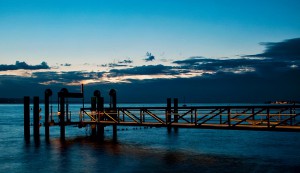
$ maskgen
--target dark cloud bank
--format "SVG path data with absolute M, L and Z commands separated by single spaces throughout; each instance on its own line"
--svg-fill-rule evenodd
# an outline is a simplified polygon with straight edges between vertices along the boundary
M 99 89 L 108 102 L 108 93 L 111 88 L 116 88 L 119 102 L 165 102 L 166 98 L 170 97 L 172 98 L 177 97 L 182 101 L 185 96 L 186 102 L 227 102 L 231 103 L 235 102 L 263 102 L 271 100 L 300 100 L 300 94 L 299 88 L 300 84 L 300 53 L 299 51 L 300 39 L 296 38 L 276 43 L 263 43 L 266 48 L 263 53 L 251 55 L 245 55 L 238 59 L 211 59 L 203 57 L 192 57 L 182 60 L 174 61 L 173 66 L 155 65 L 142 66 L 119 69 L 113 69 L 108 72 L 108 77 L 119 77 L 131 75 L 168 75 L 172 76 L 182 74 L 188 75 L 193 72 L 199 70 L 205 71 L 202 76 L 196 76 L 188 78 L 137 80 L 130 80 L 130 83 L 98 83 L 86 85 L 86 95 L 90 97 L 95 89 Z M 42 81 L 45 82 L 51 79 L 60 79 L 65 82 L 72 82 L 80 80 L 94 79 L 103 77 L 104 73 L 64 72 L 66 73 L 44 72 L 36 72 L 32 78 L 1 76 L 0 83 L 1 97 L 9 97 L 9 93 L 13 93 L 15 97 L 21 97 L 25 95 L 43 95 L 44 90 L 50 87 L 54 92 L 58 92 L 62 87 L 66 87 L 59 83 L 48 86 L 37 84 Z M 80 92 L 80 86 L 66 86 L 70 91 L 76 92 Z
M 28 65 L 28 64 L 24 62 L 16 61 L 17 62 L 13 65 L 0 65 L 0 71 L 15 70 L 22 69 L 31 70 L 46 69 L 50 69 L 50 68 L 47 64 L 46 62 L 43 62 L 39 65 Z
M 261 43 L 262 46 L 263 44 L 266 48 L 266 49 L 263 53 L 259 54 L 251 55 L 246 55 L 249 57 L 263 57 L 275 59 L 290 60 L 300 60 L 300 38 L 296 38 L 292 39 L 285 40 L 282 42 L 269 42 Z

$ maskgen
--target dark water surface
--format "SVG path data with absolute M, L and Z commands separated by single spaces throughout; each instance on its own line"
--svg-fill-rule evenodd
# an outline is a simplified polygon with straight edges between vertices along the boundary
M 153 128 L 119 127 L 117 143 L 112 141 L 112 132 L 111 127 L 105 127 L 105 138 L 103 142 L 99 142 L 95 141 L 89 137 L 89 129 L 73 127 L 66 127 L 66 143 L 61 143 L 59 139 L 59 127 L 50 127 L 50 142 L 46 143 L 44 137 L 44 127 L 40 128 L 41 138 L 39 144 L 35 144 L 32 135 L 30 143 L 26 144 L 23 137 L 23 105 L 0 105 L 0 172 L 94 172 L 300 172 L 300 133 L 296 132 L 273 132 L 251 131 L 225 130 L 185 129 L 179 129 L 178 133 L 172 132 L 168 133 L 166 128 Z M 73 105 L 73 109 L 77 109 L 81 105 Z

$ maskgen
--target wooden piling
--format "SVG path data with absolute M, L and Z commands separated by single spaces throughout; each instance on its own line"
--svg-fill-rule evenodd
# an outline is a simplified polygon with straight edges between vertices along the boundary
M 111 99 L 110 104 L 111 102 L 110 106 L 112 109 L 116 109 L 117 107 L 117 101 L 116 94 L 116 90 L 112 89 L 111 88 L 109 95 L 110 93 Z
M 178 98 L 174 98 L 174 104 L 173 102 L 174 106 L 174 122 L 177 123 L 178 123 L 178 117 L 179 119 L 178 114 Z M 175 132 L 178 132 L 178 127 L 174 127 Z
M 39 101 L 39 97 L 35 96 L 34 99 L 34 107 L 33 105 L 34 114 L 33 112 L 34 118 L 33 116 L 34 124 L 34 139 L 37 143 L 39 141 L 39 137 L 40 133 L 39 135 L 40 121 L 40 116 L 39 112 L 40 114 Z
M 26 142 L 29 142 L 30 140 L 30 98 L 29 96 L 25 96 L 24 99 L 24 138 Z
M 49 135 L 50 137 L 49 132 L 49 98 L 47 97 L 45 97 L 45 104 L 44 102 L 45 106 L 45 138 L 47 142 L 49 139 Z
M 268 107 L 267 112 L 267 127 L 270 128 L 270 109 Z
M 171 127 L 169 125 L 171 122 L 171 98 L 167 98 L 167 102 L 166 115 L 166 122 L 168 126 L 167 128 L 169 133 L 171 131 Z
M 64 119 L 65 115 L 65 98 L 63 92 L 60 98 L 60 116 L 59 114 L 60 122 L 60 138 L 63 142 L 65 139 L 65 117 Z
M 231 124 L 231 110 L 232 109 L 228 108 L 227 113 L 227 119 L 228 125 L 230 128 Z
M 97 105 L 98 119 L 99 121 L 103 121 L 104 119 L 103 113 L 104 107 L 104 98 L 102 97 L 98 97 L 97 100 Z M 98 123 L 97 126 L 97 135 L 98 139 L 103 140 L 104 136 L 104 126 L 102 124 Z
M 49 105 L 50 101 L 49 103 L 49 98 L 52 94 L 52 91 L 50 89 L 46 89 L 48 90 L 45 90 L 45 98 L 44 96 L 45 102 L 44 101 L 45 109 L 45 140 L 48 141 L 49 141 L 49 135 L 50 137 L 49 128 Z
M 96 118 L 96 97 L 91 97 L 91 110 L 93 118 L 97 119 Z M 94 138 L 96 135 L 96 125 L 94 124 L 91 125 L 91 130 L 92 134 L 91 134 Z
M 116 104 L 117 106 L 116 95 L 116 90 L 112 89 L 111 89 L 109 93 L 110 97 L 110 108 L 112 112 L 113 115 L 111 116 L 116 120 L 117 118 L 117 108 Z M 113 127 L 113 140 L 116 141 L 117 139 L 117 125 L 114 124 Z

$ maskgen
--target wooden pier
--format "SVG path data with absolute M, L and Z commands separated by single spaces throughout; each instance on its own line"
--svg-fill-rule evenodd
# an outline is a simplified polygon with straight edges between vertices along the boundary
M 113 126 L 113 138 L 117 139 L 117 126 L 137 126 L 160 127 L 165 127 L 170 131 L 173 127 L 176 131 L 180 128 L 195 128 L 239 130 L 285 131 L 289 131 L 300 132 L 300 104 L 272 104 L 250 105 L 242 105 L 222 106 L 218 105 L 204 106 L 179 107 L 177 98 L 173 99 L 173 105 L 172 100 L 168 97 L 166 107 L 117 107 L 117 100 L 116 91 L 112 89 L 109 93 L 110 99 L 110 103 L 108 108 L 104 108 L 104 100 L 99 90 L 96 90 L 91 98 L 91 107 L 84 107 L 84 101 L 79 114 L 70 116 L 68 112 L 69 107 L 68 98 L 76 98 L 84 100 L 83 87 L 81 93 L 71 93 L 65 88 L 58 93 L 58 114 L 59 118 L 55 121 L 53 117 L 53 112 L 49 110 L 49 99 L 52 95 L 52 90 L 45 90 L 45 130 L 46 140 L 49 140 L 49 128 L 52 126 L 60 126 L 60 130 L 61 140 L 65 140 L 65 126 L 72 125 L 80 128 L 88 126 L 91 127 L 92 135 L 102 139 L 104 135 L 104 128 L 107 126 Z M 24 136 L 27 141 L 30 134 L 29 126 L 29 98 L 24 96 Z M 35 140 L 39 135 L 37 121 L 39 105 L 38 98 L 34 98 L 34 132 Z

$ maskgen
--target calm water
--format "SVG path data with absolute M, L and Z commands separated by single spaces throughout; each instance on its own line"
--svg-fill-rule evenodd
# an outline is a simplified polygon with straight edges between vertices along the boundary
M 66 127 L 66 134 L 67 138 L 65 143 L 61 143 L 59 139 L 59 127 L 50 127 L 50 143 L 44 142 L 44 128 L 40 127 L 41 135 L 41 142 L 37 146 L 33 141 L 33 137 L 31 137 L 31 143 L 25 144 L 23 136 L 23 105 L 0 105 L 0 172 L 117 172 L 296 172 L 300 170 L 300 133 L 296 132 L 271 132 L 249 131 L 213 130 L 195 129 L 179 129 L 178 133 L 172 132 L 168 134 L 166 128 L 149 128 L 121 127 L 118 133 L 118 143 L 112 142 L 112 131 L 110 127 L 106 127 L 104 142 L 95 142 L 89 138 L 89 129 L 84 128 L 70 127 Z M 72 105 L 72 109 L 79 110 L 79 105 Z M 32 128 L 30 133 L 33 134 Z

